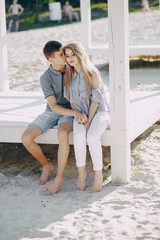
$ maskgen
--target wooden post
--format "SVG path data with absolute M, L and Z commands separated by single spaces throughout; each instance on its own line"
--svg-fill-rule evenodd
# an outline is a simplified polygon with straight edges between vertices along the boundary
M 129 182 L 130 178 L 130 149 L 129 128 L 130 120 L 129 107 L 130 103 L 129 94 L 129 43 L 128 20 L 128 0 L 109 0 L 108 3 L 109 29 L 109 67 L 110 89 L 111 115 L 111 133 L 113 138 L 122 139 L 117 142 L 112 141 L 111 146 L 111 166 L 112 182 L 117 183 L 125 183 Z
M 0 91 L 8 90 L 9 89 L 8 76 L 8 64 L 7 49 L 7 45 L 6 28 L 6 24 L 5 7 L 5 2 L 4 0 L 0 0 Z
M 82 43 L 86 51 L 88 51 L 88 48 L 92 47 L 91 46 L 91 13 L 90 0 L 80 0 L 81 16 L 81 33 Z

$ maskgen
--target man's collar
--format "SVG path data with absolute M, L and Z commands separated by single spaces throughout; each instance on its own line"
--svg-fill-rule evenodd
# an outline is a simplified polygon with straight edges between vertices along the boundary
M 49 70 L 53 73 L 58 76 L 59 75 L 63 73 L 63 72 L 56 71 L 55 68 L 54 70 L 50 64 L 49 69 Z M 66 71 L 67 66 L 65 66 L 64 74 Z

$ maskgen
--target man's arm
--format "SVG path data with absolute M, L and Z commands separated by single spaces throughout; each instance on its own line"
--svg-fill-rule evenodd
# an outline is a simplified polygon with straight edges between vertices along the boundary
M 11 14 L 12 16 L 12 6 L 10 6 L 8 11 L 10 16 Z
M 78 119 L 76 116 L 75 119 L 78 124 L 83 124 L 87 122 L 88 120 L 87 116 L 86 116 L 84 113 L 82 118 L 80 114 L 78 114 Z M 78 111 L 73 103 L 71 103 L 71 105 L 72 109 L 78 112 Z
M 56 99 L 54 95 L 52 95 L 46 98 L 50 107 L 53 112 L 61 115 L 68 116 L 75 116 L 73 117 L 78 118 L 79 116 L 83 117 L 83 114 L 73 109 L 68 109 L 61 106 L 57 104 L 57 103 Z
M 21 5 L 19 5 L 19 9 L 20 9 L 19 15 L 21 15 L 23 13 L 24 9 Z

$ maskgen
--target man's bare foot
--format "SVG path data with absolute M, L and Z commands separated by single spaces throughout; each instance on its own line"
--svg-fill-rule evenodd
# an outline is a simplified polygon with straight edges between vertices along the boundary
M 81 167 L 79 167 L 78 170 L 78 177 L 77 184 L 77 188 L 82 191 L 85 191 L 86 186 L 85 185 L 86 175 L 85 166 Z
M 43 169 L 41 177 L 38 182 L 39 185 L 43 185 L 48 181 L 48 177 L 50 173 L 54 170 L 54 168 L 51 164 L 51 163 L 48 162 L 47 164 L 43 166 Z
M 57 192 L 58 192 L 63 182 L 63 178 L 56 177 L 55 181 L 48 187 L 44 189 L 44 191 L 46 194 L 47 195 L 53 195 Z
M 90 191 L 90 193 L 100 192 L 102 189 L 102 183 L 103 179 L 102 170 L 99 170 L 95 171 L 95 173 L 94 182 L 92 187 Z

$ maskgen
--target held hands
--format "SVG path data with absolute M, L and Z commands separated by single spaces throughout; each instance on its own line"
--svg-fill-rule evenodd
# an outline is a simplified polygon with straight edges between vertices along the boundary
M 86 135 L 88 131 L 90 126 L 91 121 L 89 121 L 89 120 L 85 114 L 79 114 L 79 112 L 77 116 L 75 116 L 75 121 L 79 124 L 84 124 L 84 126 L 86 130 Z
M 85 124 L 88 120 L 87 116 L 85 114 L 77 113 L 77 116 L 76 114 L 75 119 L 78 124 Z

